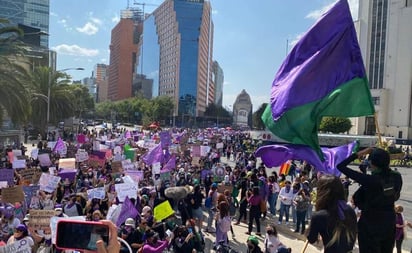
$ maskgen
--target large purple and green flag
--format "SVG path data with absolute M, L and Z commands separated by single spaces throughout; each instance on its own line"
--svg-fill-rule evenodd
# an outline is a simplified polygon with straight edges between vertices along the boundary
M 362 57 L 349 7 L 347 0 L 339 0 L 300 40 L 291 51 L 278 71 L 272 85 L 270 102 L 262 115 L 262 119 L 268 129 L 277 136 L 291 143 L 307 145 L 314 149 L 322 160 L 324 159 L 318 140 L 318 127 L 323 116 L 346 117 L 356 117 L 374 114 L 374 107 L 372 101 Z
M 305 145 L 290 144 L 280 145 L 269 145 L 258 148 L 255 152 L 255 156 L 261 158 L 264 164 L 268 167 L 280 166 L 284 163 L 290 160 L 303 160 L 315 167 L 315 171 L 340 176 L 340 171 L 336 169 L 337 165 L 350 155 L 357 150 L 359 144 L 358 141 L 354 141 L 348 144 L 336 147 L 330 148 L 323 147 L 321 150 L 326 161 L 321 161 L 319 157 L 313 149 Z

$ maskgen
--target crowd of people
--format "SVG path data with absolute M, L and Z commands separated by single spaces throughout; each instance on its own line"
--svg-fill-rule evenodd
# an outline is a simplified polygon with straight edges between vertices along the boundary
M 83 132 L 84 142 L 65 142 L 65 157 L 76 157 L 77 150 L 83 150 L 91 156 L 95 153 L 95 141 L 108 147 L 112 156 L 103 158 L 104 164 L 92 164 L 87 161 L 76 162 L 76 176 L 71 180 L 67 178 L 60 180 L 53 191 L 37 190 L 30 200 L 13 203 L 4 203 L 1 207 L 1 242 L 5 245 L 11 245 L 17 240 L 26 240 L 34 252 L 62 252 L 53 245 L 52 227 L 39 229 L 30 225 L 30 210 L 54 210 L 54 216 L 64 218 L 84 216 L 85 220 L 94 221 L 111 220 L 110 227 L 115 226 L 117 236 L 125 240 L 134 252 L 147 253 L 169 251 L 178 253 L 193 252 L 205 252 L 205 234 L 214 234 L 213 248 L 230 247 L 228 235 L 235 237 L 234 227 L 243 223 L 248 225 L 246 245 L 250 253 L 268 252 L 272 253 L 292 251 L 278 239 L 277 225 L 292 226 L 294 232 L 307 236 L 309 242 L 314 243 L 321 236 L 326 252 L 348 252 L 353 249 L 358 234 L 361 252 L 390 252 L 386 251 L 367 251 L 366 247 L 371 247 L 370 235 L 363 220 L 377 215 L 391 223 L 383 225 L 395 227 L 395 209 L 389 210 L 399 196 L 390 196 L 382 206 L 367 200 L 370 191 L 379 191 L 379 182 L 371 175 L 346 169 L 347 164 L 357 158 L 374 153 L 370 149 L 349 158 L 337 167 L 348 177 L 344 178 L 316 173 L 315 169 L 304 161 L 292 161 L 288 175 L 278 173 L 274 169 L 268 174 L 264 163 L 258 163 L 253 152 L 260 143 L 253 140 L 244 132 L 222 129 L 208 129 L 202 130 L 178 129 L 132 132 L 125 129 L 102 129 Z M 131 160 L 135 171 L 140 171 L 142 176 L 135 183 L 139 186 L 136 194 L 127 199 L 136 212 L 127 212 L 127 216 L 113 215 L 113 207 L 125 205 L 126 200 L 120 198 L 115 185 L 127 183 L 127 170 L 115 170 L 114 165 L 116 158 L 115 149 L 120 146 L 120 160 L 125 160 L 125 145 L 136 150 Z M 42 140 L 37 144 L 38 154 L 49 154 L 51 163 L 46 167 L 37 159 L 27 156 L 26 168 L 14 170 L 14 185 L 21 185 L 25 183 L 20 174 L 22 169 L 39 168 L 43 173 L 59 175 L 59 160 L 62 154 Z M 143 145 L 138 145 L 139 141 L 147 142 L 158 145 L 163 144 L 160 165 L 160 172 L 155 169 L 157 161 L 150 161 L 152 146 L 150 150 Z M 353 206 L 347 204 L 352 198 L 348 196 L 349 178 L 361 184 L 363 199 L 355 195 Z M 156 216 L 155 208 L 166 200 L 176 212 L 159 220 Z M 370 162 L 383 170 L 390 167 L 388 162 L 379 160 L 386 154 L 380 153 Z M 3 152 L 4 169 L 12 169 L 13 165 L 9 155 L 13 151 L 11 147 Z M 88 190 L 104 187 L 104 196 L 96 198 L 88 196 Z M 394 247 L 395 232 L 392 237 L 378 237 L 386 243 L 384 248 Z M 99 252 L 129 252 L 125 245 L 119 245 L 119 251 L 97 248 Z M 401 179 L 397 176 L 394 192 L 399 193 L 402 186 Z M 170 189 L 184 190 L 184 195 L 167 194 Z M 353 208 L 358 208 L 363 211 L 357 227 L 358 216 Z M 403 238 L 396 233 L 396 244 L 399 249 Z M 174 160 L 171 168 L 163 170 L 172 156 Z M 372 211 L 373 207 L 382 208 L 382 213 L 377 214 Z M 194 146 L 203 146 L 201 154 L 195 151 Z M 221 163 L 223 155 L 232 165 Z M 162 136 L 164 132 L 169 136 L 165 140 Z M 259 238 L 263 239 L 263 244 L 259 245 Z M 263 230 L 262 221 L 267 225 Z M 367 201 L 369 206 L 362 206 Z M 393 215 L 394 220 L 387 219 Z M 50 171 L 51 166 L 56 170 Z M 111 246 L 116 250 L 118 246 Z

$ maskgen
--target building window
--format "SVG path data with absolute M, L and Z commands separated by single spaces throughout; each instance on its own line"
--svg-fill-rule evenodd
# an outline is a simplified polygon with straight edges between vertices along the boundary
M 380 97 L 372 97 L 372 101 L 374 105 L 380 105 Z

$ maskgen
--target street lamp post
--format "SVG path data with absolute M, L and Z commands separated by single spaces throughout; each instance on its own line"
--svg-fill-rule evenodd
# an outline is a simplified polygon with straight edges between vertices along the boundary
M 50 118 L 50 96 L 52 80 L 52 75 L 55 71 L 54 71 L 51 66 L 51 63 L 49 63 L 50 67 L 49 74 L 48 82 L 47 99 L 47 110 L 46 123 L 46 127 L 47 129 L 49 124 Z M 67 68 L 59 70 L 58 70 L 55 72 L 64 72 L 70 70 L 84 70 L 84 68 L 78 67 L 76 68 Z M 48 128 L 47 131 L 45 132 L 48 132 Z

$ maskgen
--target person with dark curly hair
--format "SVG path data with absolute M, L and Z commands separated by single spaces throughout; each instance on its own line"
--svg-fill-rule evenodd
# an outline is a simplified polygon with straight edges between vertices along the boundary
M 309 228 L 309 232 L 307 236 L 309 243 L 315 243 L 318 239 L 320 234 L 322 238 L 325 253 L 346 253 L 351 251 L 355 244 L 357 232 L 357 219 L 354 210 L 345 202 L 343 185 L 338 177 L 330 175 L 321 175 L 317 184 L 317 198 L 315 207 L 316 211 L 313 213 Z

